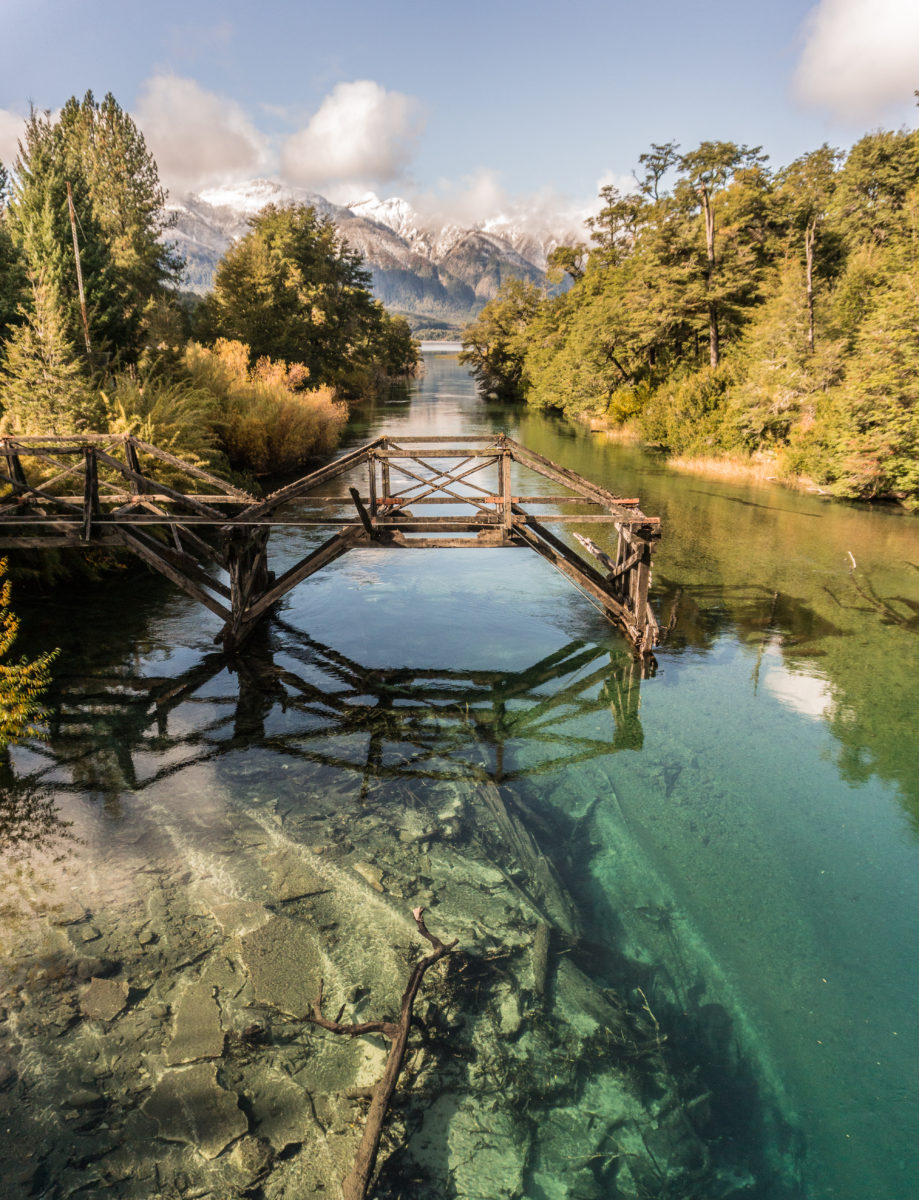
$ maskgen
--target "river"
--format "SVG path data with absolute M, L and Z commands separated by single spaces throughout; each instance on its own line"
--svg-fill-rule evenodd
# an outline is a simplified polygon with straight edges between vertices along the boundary
M 329 882 L 297 893 L 286 856 L 312 845 L 320 862 L 356 863 L 371 888 L 362 904 L 424 900 L 439 920 L 434 866 L 399 884 L 404 862 L 379 847 L 385 828 L 406 847 L 414 835 L 394 805 L 444 803 L 443 787 L 494 783 L 525 815 L 581 926 L 579 937 L 555 946 L 593 986 L 643 1007 L 678 1095 L 698 1082 L 694 1126 L 719 1164 L 720 1196 L 909 1200 L 918 1192 L 919 1062 L 919 844 L 919 525 L 901 512 L 853 507 L 763 484 L 737 485 L 669 471 L 662 459 L 543 414 L 482 402 L 456 356 L 430 349 L 418 382 L 354 411 L 343 451 L 382 433 L 440 435 L 501 431 L 663 518 L 651 596 L 669 636 L 643 679 L 620 636 L 566 580 L 528 550 L 354 551 L 295 590 L 253 649 L 253 664 L 230 673 L 213 649 L 218 620 L 164 583 L 120 580 L 19 609 L 28 647 L 59 645 L 48 740 L 16 748 L 3 814 L 0 1077 L 0 1164 L 9 1197 L 84 1195 L 320 1195 L 297 1164 L 298 1120 L 330 1128 L 308 1081 L 317 1050 L 276 1026 L 267 1058 L 246 1049 L 231 997 L 241 996 L 259 1021 L 279 998 L 260 991 L 258 928 L 255 889 L 284 884 L 269 912 L 306 918 Z M 577 1112 L 600 1087 L 600 1064 L 560 1099 L 544 1082 L 527 1151 L 514 1171 L 486 1158 L 464 1176 L 453 1140 L 441 1147 L 457 1197 L 683 1195 L 690 1191 L 628 1192 L 615 1138 L 584 1152 Z M 436 1195 L 404 1182 L 432 1167 L 432 1129 L 414 1119 L 404 1127 L 420 1149 L 385 1196 Z M 206 1129 L 171 1122 L 181 1100 L 168 1083 L 178 1069 L 201 1088 Z M 511 1054 L 527 1035 L 506 1011 L 514 979 L 489 983 Z M 299 530 L 273 537 L 276 570 L 322 534 Z M 505 952 L 470 930 L 460 940 L 487 959 Z M 202 1050 L 215 1019 L 227 1035 L 226 1050 Z M 554 1111 L 571 1115 L 570 1136 L 550 1131 Z M 476 840 L 468 825 L 453 836 L 465 854 Z M 442 918 L 462 909 L 444 884 Z M 477 1111 L 505 1119 L 484 1092 Z M 361 843 L 363 819 L 379 822 Z

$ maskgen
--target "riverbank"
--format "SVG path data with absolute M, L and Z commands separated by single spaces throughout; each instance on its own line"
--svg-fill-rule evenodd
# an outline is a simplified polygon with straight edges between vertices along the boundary
M 612 444 L 635 446 L 648 451 L 658 451 L 670 470 L 738 484 L 775 484 L 794 491 L 862 505 L 872 505 L 879 503 L 909 512 L 914 511 L 903 501 L 895 497 L 884 497 L 871 500 L 837 495 L 827 488 L 820 486 L 811 476 L 790 472 L 783 466 L 781 456 L 773 452 L 756 452 L 749 456 L 735 455 L 667 455 L 666 451 L 643 440 L 634 423 L 614 426 L 590 413 L 573 418 L 573 424 L 587 426 L 591 433 Z

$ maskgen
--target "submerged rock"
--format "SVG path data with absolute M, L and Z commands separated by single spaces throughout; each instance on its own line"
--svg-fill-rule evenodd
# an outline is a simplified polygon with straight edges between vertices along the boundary
M 87 1018 L 112 1021 L 125 1007 L 129 992 L 128 984 L 123 981 L 93 977 L 80 996 L 80 1006 L 83 1013 Z
M 274 917 L 263 926 L 246 935 L 240 942 L 241 953 L 258 1000 L 296 1017 L 306 1017 L 318 992 L 319 982 L 323 975 L 319 945 L 312 931 L 302 923 L 285 917 Z
M 382 883 L 382 871 L 371 864 L 366 862 L 356 862 L 351 864 L 355 872 L 356 872 L 378 892 L 382 893 L 384 890 Z
M 159 1081 L 152 1095 L 142 1106 L 145 1113 L 157 1122 L 160 1137 L 165 1140 L 191 1144 L 207 1159 L 213 1159 L 235 1139 L 248 1131 L 248 1122 L 243 1112 L 239 1109 L 236 1096 L 219 1085 L 216 1078 L 216 1067 L 211 1063 L 169 1070 Z
M 264 865 L 272 876 L 271 895 L 276 901 L 285 902 L 316 894 L 324 890 L 327 886 L 323 878 L 313 868 L 291 849 L 285 847 L 264 859 Z
M 222 1055 L 225 1037 L 212 985 L 197 981 L 185 990 L 176 1008 L 173 1037 L 166 1051 L 166 1061 L 171 1065 L 189 1063 L 202 1058 L 218 1058 Z
M 253 1119 L 254 1131 L 278 1154 L 290 1146 L 306 1141 L 309 1135 L 318 1132 L 313 1116 L 310 1095 L 279 1070 L 262 1066 L 248 1076 L 246 1092 L 247 1107 Z

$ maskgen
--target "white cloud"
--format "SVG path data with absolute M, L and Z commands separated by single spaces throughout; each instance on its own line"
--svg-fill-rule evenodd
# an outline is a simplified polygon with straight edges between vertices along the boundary
M 584 223 L 603 206 L 599 194 L 603 186 L 614 183 L 623 193 L 634 191 L 637 186 L 633 177 L 608 171 L 597 181 L 594 192 L 588 197 L 574 197 L 549 187 L 526 193 L 511 193 L 502 184 L 499 171 L 480 166 L 473 172 L 458 179 L 441 179 L 435 190 L 414 194 L 411 202 L 428 223 L 482 228 L 499 232 L 505 225 L 541 238 L 553 236 L 563 240 L 589 241 L 589 233 Z
M 388 92 L 375 81 L 363 80 L 337 84 L 305 127 L 288 138 L 281 150 L 281 173 L 291 182 L 315 188 L 340 199 L 343 188 L 351 194 L 357 189 L 389 184 L 403 177 L 411 161 L 424 124 L 420 104 L 415 98 L 398 92 Z
M 273 158 L 267 137 L 258 130 L 237 102 L 202 88 L 195 80 L 169 75 L 156 75 L 145 84 L 134 114 L 143 132 L 149 148 L 157 162 L 161 177 L 172 191 L 179 194 L 255 176 L 272 169 Z
M 820 0 L 805 26 L 806 40 L 795 78 L 796 93 L 805 102 L 823 106 L 840 118 L 859 121 L 872 121 L 897 110 L 902 119 L 913 102 L 913 90 L 919 86 L 919 4 L 914 0 Z
M 634 173 L 625 175 L 611 170 L 606 170 L 596 182 L 597 200 L 593 208 L 598 209 L 600 205 L 599 195 L 602 188 L 609 186 L 615 187 L 621 195 L 626 195 L 636 192 L 639 187 Z
M 8 110 L 0 109 L 0 162 L 9 170 L 18 154 L 18 141 L 23 135 L 25 120 L 23 116 Z

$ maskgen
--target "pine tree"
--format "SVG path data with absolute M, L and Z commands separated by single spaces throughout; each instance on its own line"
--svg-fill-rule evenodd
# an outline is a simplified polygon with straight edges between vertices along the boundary
M 181 264 L 175 252 L 163 243 L 165 194 L 159 184 L 156 166 L 136 125 L 109 94 L 100 105 L 88 92 L 81 103 L 71 97 L 56 118 L 33 109 L 26 124 L 15 169 L 15 180 L 9 207 L 10 231 L 30 274 L 42 277 L 58 296 L 67 337 L 82 345 L 83 336 L 67 190 L 69 184 L 74 203 L 94 362 L 99 367 L 105 358 L 129 364 L 137 361 L 142 349 L 145 310 L 150 300 L 165 293 L 178 280 Z
M 4 166 L 0 162 L 0 345 L 8 335 L 11 328 L 20 321 L 19 309 L 25 298 L 26 278 L 21 259 L 15 248 L 10 232 L 6 211 L 9 189 L 9 178 Z
M 0 387 L 6 428 L 21 434 L 58 434 L 84 431 L 97 427 L 101 419 L 100 401 L 93 393 L 61 320 L 61 307 L 53 284 L 42 278 L 32 278 L 32 307 L 21 310 L 25 321 L 16 328 L 7 342 L 0 372 Z

